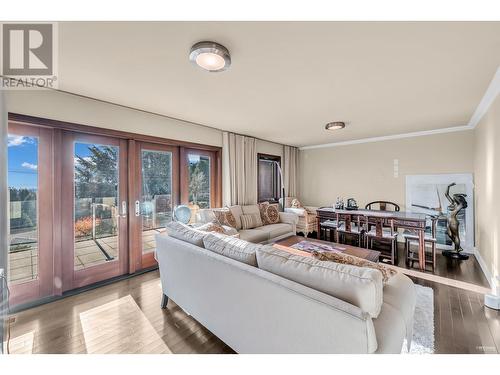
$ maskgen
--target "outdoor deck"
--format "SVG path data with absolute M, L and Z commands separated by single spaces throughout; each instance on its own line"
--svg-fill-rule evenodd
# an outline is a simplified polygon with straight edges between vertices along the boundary
M 75 270 L 80 270 L 118 259 L 118 236 L 111 236 L 94 240 L 88 240 L 80 241 L 75 244 L 75 257 L 74 262 Z M 10 254 L 9 266 L 9 276 L 10 282 L 19 283 L 36 279 L 38 275 L 38 251 L 37 244 L 33 243 L 25 250 L 14 252 Z M 155 244 L 154 235 L 162 230 L 148 230 L 143 232 L 142 241 L 144 253 L 150 252 L 155 249 Z

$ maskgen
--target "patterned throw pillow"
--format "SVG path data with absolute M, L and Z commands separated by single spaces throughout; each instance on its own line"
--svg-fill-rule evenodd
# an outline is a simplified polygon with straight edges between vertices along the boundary
M 260 204 L 259 203 L 259 208 L 261 219 L 263 223 L 263 225 L 267 225 L 279 223 L 279 214 L 278 205 L 272 204 L 267 203 L 269 202 L 264 202 Z
M 196 228 L 198 230 L 206 232 L 214 232 L 218 233 L 225 234 L 225 231 L 222 225 L 218 223 L 213 222 L 209 222 Z
M 236 228 L 237 224 L 235 219 L 233 215 L 229 209 L 217 209 L 213 211 L 218 221 L 221 225 L 226 225 L 231 227 Z
M 346 264 L 355 266 L 360 267 L 364 267 L 376 269 L 380 271 L 382 275 L 384 283 L 387 283 L 389 279 L 398 272 L 393 269 L 389 268 L 377 263 L 376 263 L 350 255 L 340 253 L 320 251 L 312 251 L 312 257 L 321 261 L 330 261 L 335 262 L 341 264 Z
M 296 198 L 292 200 L 291 205 L 292 208 L 301 208 L 302 206 L 301 202 L 297 199 Z
M 258 227 L 261 227 L 263 224 L 261 219 L 260 214 L 245 214 L 240 216 L 241 221 L 242 225 L 242 229 L 250 229 Z

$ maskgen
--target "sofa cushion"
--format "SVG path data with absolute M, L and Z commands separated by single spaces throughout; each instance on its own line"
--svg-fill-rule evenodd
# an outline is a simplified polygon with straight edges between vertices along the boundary
M 315 289 L 343 300 L 357 306 L 374 318 L 378 317 L 383 301 L 383 292 L 382 275 L 378 270 L 316 260 L 316 259 L 292 254 L 278 249 L 265 247 L 257 250 L 257 263 L 259 268 Z
M 262 225 L 262 221 L 260 215 L 261 214 L 245 214 L 240 216 L 241 223 L 242 225 L 242 229 L 251 229 L 255 228 L 263 226 Z
M 256 214 L 260 216 L 260 212 L 259 207 L 256 203 L 255 205 L 251 205 L 241 206 L 241 207 L 243 214 L 247 215 L 250 214 Z
M 241 215 L 243 215 L 242 207 L 239 205 L 233 205 L 235 206 L 230 206 L 229 209 L 233 215 L 233 216 L 235 220 L 236 224 L 235 228 L 239 230 L 240 229 L 242 229 L 241 218 L 240 220 Z
M 188 242 L 197 246 L 203 247 L 203 238 L 209 233 L 197 230 L 179 222 L 173 221 L 166 225 L 166 231 L 168 235 L 177 239 Z
M 283 223 L 280 223 L 276 224 L 272 224 L 266 225 L 255 229 L 266 233 L 267 233 L 268 237 L 267 239 L 271 239 L 284 235 L 293 231 L 292 226 L 291 224 Z
M 256 250 L 264 247 L 264 245 L 255 244 L 236 238 L 218 234 L 208 234 L 203 240 L 206 249 L 225 256 L 253 266 L 257 266 L 256 255 Z
M 240 239 L 245 240 L 249 242 L 256 243 L 258 243 L 269 240 L 269 233 L 259 230 L 264 227 L 260 227 L 260 228 L 244 230 L 240 230 L 239 233 Z

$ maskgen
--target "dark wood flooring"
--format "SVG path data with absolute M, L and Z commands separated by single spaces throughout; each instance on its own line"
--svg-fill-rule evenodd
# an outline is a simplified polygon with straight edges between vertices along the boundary
M 27 310 L 15 315 L 16 321 L 12 323 L 10 353 L 194 353 L 234 353 L 231 349 L 194 319 L 183 312 L 173 301 L 169 301 L 167 310 L 159 309 L 161 290 L 158 270 Z M 500 312 L 488 308 L 483 305 L 483 294 L 431 281 L 418 277 L 412 277 L 415 283 L 434 289 L 435 353 L 500 353 Z M 451 264 L 439 254 L 436 274 L 458 280 L 485 286 L 486 282 L 475 259 L 471 257 L 468 261 L 458 264 Z

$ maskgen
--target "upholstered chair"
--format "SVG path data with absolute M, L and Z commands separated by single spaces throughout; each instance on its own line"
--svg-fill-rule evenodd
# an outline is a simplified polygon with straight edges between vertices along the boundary
M 298 217 L 298 223 L 296 226 L 296 231 L 303 233 L 307 237 L 311 233 L 317 230 L 317 218 L 316 213 L 317 207 L 307 206 L 303 206 L 300 202 L 296 197 L 286 197 L 285 200 L 284 211 L 287 212 L 296 214 Z M 282 199 L 280 199 L 280 203 L 282 204 Z

